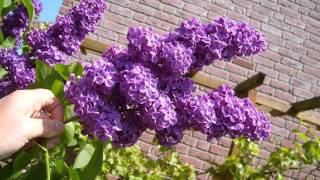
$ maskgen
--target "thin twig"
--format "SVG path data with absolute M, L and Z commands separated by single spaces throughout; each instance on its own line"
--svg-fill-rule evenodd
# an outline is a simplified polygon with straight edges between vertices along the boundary
M 79 120 L 81 118 L 78 116 L 73 116 L 68 119 L 64 121 L 64 124 L 68 124 L 67 123 Z

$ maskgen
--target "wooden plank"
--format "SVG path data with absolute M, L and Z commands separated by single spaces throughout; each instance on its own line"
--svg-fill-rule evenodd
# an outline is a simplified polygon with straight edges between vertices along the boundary
M 86 49 L 88 49 L 96 52 L 103 53 L 108 46 L 107 44 L 91 39 L 87 38 L 82 42 L 81 47 L 82 47 Z
M 234 90 L 237 96 L 241 98 L 242 97 L 247 97 L 250 90 L 255 88 L 263 84 L 264 80 L 266 75 L 264 73 L 260 72 L 255 75 L 240 83 L 234 88 Z
M 196 73 L 192 78 L 192 80 L 198 84 L 209 88 L 216 89 L 220 86 L 225 84 L 229 84 L 229 82 L 225 80 L 216 78 L 216 77 L 209 76 L 209 75 L 205 73 L 200 71 L 201 72 Z
M 295 115 L 299 113 L 300 112 L 301 112 L 313 109 L 318 108 L 320 107 L 320 96 L 318 97 L 316 97 L 309 99 L 294 103 L 293 105 L 292 103 L 292 107 L 288 110 L 288 114 L 293 115 Z
M 276 110 L 280 111 L 281 112 L 287 112 L 290 107 L 291 107 L 290 103 L 277 99 L 271 96 L 260 93 L 258 93 L 256 97 L 256 101 L 259 105 L 260 104 L 271 107 Z

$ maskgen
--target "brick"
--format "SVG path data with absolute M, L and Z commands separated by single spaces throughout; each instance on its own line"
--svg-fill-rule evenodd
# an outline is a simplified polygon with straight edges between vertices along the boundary
M 290 78 L 291 77 L 285 74 L 281 73 L 279 75 L 279 80 L 285 82 L 289 82 Z
M 282 6 L 287 7 L 294 10 L 297 10 L 299 6 L 293 2 L 291 2 L 287 0 L 278 0 L 277 3 Z
M 266 24 L 262 24 L 261 29 L 266 32 L 269 32 L 276 35 L 281 37 L 282 33 L 282 30 L 281 30 L 277 28 Z
M 221 7 L 211 3 L 206 3 L 208 4 L 205 4 L 204 8 L 210 12 L 208 13 L 212 12 L 218 14 L 222 16 L 225 15 L 226 11 L 225 9 Z
M 164 5 L 160 2 L 152 0 L 143 0 L 140 2 L 146 5 L 154 8 L 160 10 L 162 10 L 163 6 Z
M 274 16 L 275 19 L 280 21 L 283 22 L 285 17 L 284 15 L 279 13 L 275 13 Z
M 273 96 L 274 94 L 274 90 L 275 92 L 274 88 L 269 87 L 271 86 L 264 85 L 259 86 L 258 89 L 257 87 L 258 91 L 265 93 L 265 94 Z
M 235 5 L 230 1 L 215 1 L 215 3 L 221 7 L 222 7 L 228 10 L 234 10 L 235 9 Z
M 231 139 L 227 137 L 222 137 L 222 138 L 218 140 L 218 144 L 228 148 L 230 147 L 232 143 L 232 139 Z
M 261 157 L 263 159 L 267 160 L 269 157 L 271 153 L 269 151 L 262 149 L 261 148 L 259 157 Z
M 209 175 L 207 174 L 199 174 L 199 176 L 198 174 L 196 178 L 200 180 L 207 180 Z
M 256 67 L 256 71 L 265 73 L 266 75 L 273 78 L 277 78 L 277 77 L 279 73 L 276 71 L 272 69 L 261 65 L 257 65 Z
M 284 128 L 286 123 L 286 122 L 287 121 L 282 118 L 278 117 L 268 116 L 268 118 L 271 122 L 273 124 L 281 128 Z
M 279 10 L 279 7 L 276 3 L 268 1 L 260 1 L 261 5 L 263 6 L 274 10 L 277 11 Z
M 271 83 L 270 85 L 275 88 L 279 89 L 286 92 L 290 92 L 291 88 L 287 83 L 284 83 L 280 81 L 273 79 L 272 78 Z
M 177 24 L 179 23 L 179 19 L 175 16 L 159 11 L 156 11 L 155 13 L 155 17 L 162 20 L 169 22 L 173 24 Z
M 268 8 L 264 7 L 260 5 L 253 5 L 253 8 L 252 9 L 257 12 L 266 16 L 272 17 L 274 13 L 274 11 Z
M 227 14 L 228 17 L 234 20 L 239 21 L 246 21 L 247 22 L 249 20 L 248 17 L 236 12 L 228 11 Z
M 108 30 L 109 28 L 109 30 L 123 34 L 126 34 L 128 29 L 126 29 L 128 28 L 122 25 L 120 25 L 116 23 L 108 21 L 104 21 L 103 26 L 103 27 L 107 27 Z
M 260 64 L 266 66 L 270 68 L 273 68 L 275 64 L 275 62 L 261 56 L 257 55 L 255 56 L 253 56 L 253 62 L 257 64 Z
M 299 13 L 304 15 L 308 15 L 309 13 L 309 9 L 304 7 L 300 6 L 298 10 Z
M 143 134 L 140 138 L 141 140 L 147 143 L 152 143 L 153 141 L 154 136 L 151 135 L 147 133 L 143 133 Z
M 311 67 L 312 66 L 305 65 L 303 69 L 303 72 L 307 73 L 314 76 L 318 78 L 320 78 L 320 69 Z
M 132 3 L 130 7 L 130 9 L 131 9 L 137 12 L 142 13 L 149 16 L 153 16 L 154 15 L 155 9 L 151 8 L 151 7 L 136 3 Z
M 223 70 L 220 68 L 219 68 L 212 66 L 208 66 L 206 67 L 205 68 L 205 72 L 206 72 L 217 77 L 219 77 L 223 79 L 228 79 L 229 72 L 228 74 L 228 72 Z
M 313 93 L 310 93 L 309 89 L 308 91 L 306 90 L 295 87 L 293 90 L 293 94 L 300 97 L 307 98 L 311 98 L 313 97 Z
M 285 47 L 297 53 L 302 54 L 306 54 L 307 48 L 306 48 L 299 44 L 292 42 L 288 41 L 287 40 L 286 45 Z
M 268 51 L 264 52 L 259 54 L 259 55 L 269 59 L 276 62 L 280 62 L 281 56 L 277 53 L 275 53 L 271 51 Z
M 304 15 L 303 17 L 302 15 L 302 20 L 306 23 L 319 28 L 320 26 L 320 21 L 317 20 Z
M 269 19 L 269 17 L 264 15 L 252 10 L 249 10 L 248 12 L 248 16 L 259 21 L 267 23 Z
M 284 56 L 292 58 L 296 60 L 299 60 L 301 56 L 300 54 L 292 51 L 292 50 L 284 48 L 280 48 L 279 51 L 280 54 Z
M 129 8 L 130 4 L 130 1 L 128 0 L 120 0 L 122 1 L 116 0 L 110 0 L 110 3 L 119 5 L 126 8 Z
M 281 64 L 276 64 L 275 66 L 275 70 L 276 70 L 281 73 L 284 73 L 291 76 L 294 75 L 294 69 L 291 68 Z
M 266 40 L 275 44 L 281 47 L 284 47 L 285 45 L 285 40 L 282 39 L 281 36 L 278 36 L 271 33 L 265 33 L 266 37 Z
M 314 34 L 320 36 L 320 28 L 317 28 L 311 25 L 307 24 L 305 29 L 306 31 Z
M 249 19 L 249 24 L 256 28 L 256 29 L 260 29 L 261 25 L 261 22 L 257 21 L 253 19 Z
M 265 149 L 270 152 L 272 152 L 276 150 L 277 146 L 266 141 L 262 141 L 262 144 L 261 144 L 263 148 L 264 149 Z
M 303 81 L 299 79 L 295 78 L 291 78 L 290 83 L 291 84 L 296 87 L 298 87 L 306 89 L 311 89 L 311 84 L 307 81 Z
M 291 34 L 293 33 L 283 32 L 283 33 L 282 37 L 287 40 L 298 43 L 299 44 L 303 43 L 304 39 L 299 37 L 299 36 Z
M 175 146 L 176 151 L 182 154 L 187 154 L 189 150 L 189 146 L 188 146 L 180 143 Z
M 280 20 L 274 19 L 270 19 L 269 22 L 270 25 L 273 26 L 274 26 L 282 30 L 287 31 L 289 30 L 289 26 L 287 24 Z M 281 33 L 282 35 L 282 32 Z
M 227 156 L 229 152 L 229 149 L 218 145 L 217 144 L 213 144 L 210 146 L 210 150 L 208 150 L 212 153 L 223 156 Z
M 160 29 L 167 31 L 170 29 L 170 23 L 165 22 L 160 20 L 153 17 L 148 17 L 146 21 L 147 24 L 157 27 Z
M 293 142 L 287 139 L 283 139 L 281 142 L 281 146 L 287 147 L 290 148 L 294 148 L 294 144 L 292 143 Z
M 310 11 L 309 14 L 309 16 L 319 21 L 320 21 L 320 13 L 319 13 L 315 11 Z
M 320 52 L 315 51 L 311 50 L 308 50 L 307 55 L 312 58 L 320 61 Z
M 211 154 L 208 152 L 196 149 L 191 148 L 189 151 L 189 155 L 192 157 L 194 157 L 201 160 L 208 161 L 212 160 L 213 158 L 213 154 Z
M 127 17 L 131 17 L 133 16 L 133 12 L 132 11 L 127 9 L 128 8 L 124 8 L 113 4 L 111 4 L 110 8 L 110 12 L 121 15 L 122 16 Z
M 317 78 L 309 74 L 305 73 L 301 71 L 297 71 L 296 73 L 296 77 L 301 80 L 305 82 L 308 82 L 312 84 L 316 84 L 317 80 Z
M 172 6 L 168 5 L 164 5 L 163 10 L 163 11 L 173 15 L 177 14 L 176 13 L 176 8 Z
M 302 70 L 302 68 L 303 64 L 301 62 L 291 59 L 292 58 L 283 57 L 281 61 L 281 63 L 287 66 L 298 70 Z
M 290 32 L 291 32 L 295 35 L 300 37 L 301 38 L 305 39 L 309 39 L 310 34 L 305 32 L 306 31 L 299 28 L 292 26 L 290 26 L 289 31 Z
M 320 45 L 317 43 L 315 43 L 310 40 L 305 40 L 307 41 L 304 41 L 303 45 L 308 48 L 311 49 L 312 49 L 316 51 L 318 51 L 320 49 Z
M 207 14 L 207 10 L 206 12 L 203 8 L 199 7 L 186 3 L 183 9 L 186 11 L 196 14 L 200 16 L 206 16 Z
M 246 69 L 231 63 L 227 63 L 226 66 L 226 70 L 233 73 L 237 74 L 241 76 L 246 76 L 248 72 L 248 70 L 246 70 Z
M 147 17 L 146 15 L 139 13 L 134 13 L 133 19 L 139 22 L 144 23 L 146 21 Z
M 190 18 L 194 17 L 194 14 L 191 13 L 184 10 L 181 10 L 179 9 L 177 10 L 175 15 L 181 18 L 182 17 L 184 19 L 190 19 Z
M 194 146 L 192 147 L 196 146 L 197 142 L 197 139 L 193 137 L 186 135 L 185 135 L 182 140 L 183 143 L 190 146 Z
M 150 153 L 152 148 L 152 146 L 150 144 L 139 141 L 138 144 L 142 151 L 146 153 Z
M 198 140 L 196 147 L 202 150 L 207 151 L 209 150 L 211 143 L 206 141 L 200 140 Z
M 239 83 L 245 80 L 246 78 L 244 76 L 240 76 L 235 74 L 230 74 L 228 80 L 235 83 Z
M 308 0 L 300 0 L 295 2 L 297 2 L 297 4 L 298 4 L 306 7 L 310 9 L 314 9 L 316 5 L 316 4 Z
M 300 28 L 303 29 L 306 27 L 305 23 L 304 23 L 301 21 L 293 18 L 287 17 L 285 18 L 285 22 L 289 24 Z
M 275 90 L 275 94 L 274 95 L 275 97 L 286 101 L 290 103 L 296 102 L 296 100 L 297 98 L 291 94 L 286 92 L 284 92 L 280 90 Z
M 207 140 L 207 136 L 204 134 L 198 131 L 194 131 L 193 134 L 194 137 L 204 140 Z
M 197 159 L 193 158 L 189 156 L 184 155 L 180 155 L 179 158 L 180 160 L 188 164 L 192 165 L 197 169 L 201 169 L 203 164 L 203 162 Z
M 231 62 L 247 69 L 252 70 L 253 70 L 254 66 L 254 64 L 250 62 L 248 62 L 250 61 L 245 59 L 238 57 Z
M 185 5 L 184 4 L 182 0 L 161 0 L 161 2 L 162 2 L 169 5 L 179 8 L 181 8 Z
M 300 16 L 297 11 L 293 10 L 289 8 L 284 7 L 280 7 L 280 13 L 286 15 L 284 16 L 289 16 L 293 18 L 296 18 Z
M 251 8 L 253 4 L 249 1 L 247 0 L 233 0 L 233 3 L 241 6 L 249 9 L 250 8 Z
M 104 18 L 107 20 L 111 20 L 109 21 L 115 22 L 119 24 L 124 24 L 125 18 L 126 17 L 124 17 L 121 15 L 120 15 L 113 13 L 107 11 L 107 12 L 104 13 Z M 108 28 L 107 26 L 106 28 Z

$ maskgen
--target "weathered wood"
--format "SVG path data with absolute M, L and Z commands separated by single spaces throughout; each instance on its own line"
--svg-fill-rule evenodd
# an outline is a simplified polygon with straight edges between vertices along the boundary
M 194 81 L 195 82 L 198 84 L 209 88 L 216 89 L 220 86 L 225 84 L 229 84 L 229 82 L 225 80 L 214 77 L 211 76 L 203 72 L 197 72 L 192 78 Z
M 86 49 L 88 49 L 96 52 L 103 53 L 108 46 L 107 44 L 91 39 L 87 38 L 82 42 L 81 47 L 82 47 Z
M 313 109 L 318 108 L 320 107 L 320 96 L 318 97 L 316 97 L 302 101 L 294 103 L 288 111 L 288 114 L 291 115 L 295 115 L 299 113 L 300 112 L 301 112 Z
M 264 80 L 266 75 L 264 73 L 260 72 L 259 73 L 238 84 L 234 89 L 237 96 L 241 98 L 243 97 L 247 97 L 250 90 L 255 88 L 263 84 Z

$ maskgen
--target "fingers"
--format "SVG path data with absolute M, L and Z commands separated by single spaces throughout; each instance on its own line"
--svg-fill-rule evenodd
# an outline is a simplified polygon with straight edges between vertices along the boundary
M 63 131 L 64 129 L 64 125 L 61 121 L 49 119 L 39 119 L 31 118 L 28 121 L 27 127 L 26 134 L 29 140 L 37 137 L 50 138 L 60 135 Z
M 63 117 L 64 111 L 59 101 L 50 90 L 44 89 L 35 89 L 31 90 L 23 90 L 15 91 L 15 92 L 11 94 L 11 98 L 16 101 L 18 98 L 19 102 L 18 106 L 30 116 L 36 112 L 38 112 L 41 110 L 45 110 L 49 113 L 51 114 L 51 118 L 57 120 L 63 120 Z

